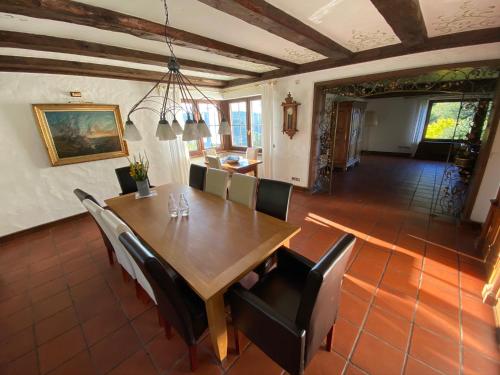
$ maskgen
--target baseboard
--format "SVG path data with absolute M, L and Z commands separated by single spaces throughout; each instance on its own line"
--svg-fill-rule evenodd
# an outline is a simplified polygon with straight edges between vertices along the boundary
M 293 185 L 293 189 L 294 191 L 303 192 L 309 192 L 309 189 L 306 187 L 299 186 L 295 185 Z
M 42 224 L 15 232 L 0 237 L 0 245 L 14 239 L 22 236 L 28 234 L 36 232 L 41 230 L 48 229 L 62 223 L 68 222 L 77 219 L 83 218 L 89 215 L 88 211 L 78 214 L 46 223 Z
M 361 153 L 365 155 L 370 155 L 389 156 L 394 157 L 411 158 L 411 153 L 390 152 L 376 151 L 362 151 Z

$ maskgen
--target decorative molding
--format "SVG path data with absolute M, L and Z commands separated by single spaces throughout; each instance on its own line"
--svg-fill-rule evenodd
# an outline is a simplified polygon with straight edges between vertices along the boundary
M 449 34 L 477 29 L 481 29 L 495 27 L 500 25 L 500 9 L 495 5 L 490 5 L 483 8 L 478 8 L 479 5 L 470 0 L 466 0 L 459 6 L 459 10 L 454 15 L 442 15 L 437 17 L 438 21 L 432 23 L 434 30 L 442 34 Z
M 346 43 L 349 49 L 355 52 L 393 44 L 399 43 L 397 37 L 386 32 L 379 30 L 372 32 L 366 32 L 358 30 L 352 30 L 352 37 Z
M 320 60 L 325 58 L 324 56 L 313 51 L 305 49 L 305 48 L 300 50 L 296 49 L 285 48 L 284 51 L 285 52 L 282 56 L 283 59 L 294 62 L 294 63 L 301 64 Z

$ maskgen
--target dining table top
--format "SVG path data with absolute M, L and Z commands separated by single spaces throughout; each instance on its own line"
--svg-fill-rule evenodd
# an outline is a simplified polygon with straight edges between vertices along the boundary
M 172 183 L 153 188 L 154 196 L 136 199 L 135 193 L 112 198 L 105 201 L 109 208 L 123 220 L 147 246 L 178 272 L 201 298 L 206 301 L 215 295 L 223 292 L 262 262 L 280 246 L 300 231 L 300 227 L 280 220 L 247 207 L 185 185 Z M 189 204 L 189 216 L 173 218 L 169 216 L 168 201 L 171 192 L 178 201 L 181 192 L 185 195 Z

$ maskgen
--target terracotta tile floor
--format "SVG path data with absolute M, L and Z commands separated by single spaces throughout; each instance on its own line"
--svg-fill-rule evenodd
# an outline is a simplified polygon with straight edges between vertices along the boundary
M 311 196 L 301 193 L 294 193 L 289 221 L 302 225 L 302 232 L 292 240 L 292 247 L 316 261 L 345 230 L 355 233 L 358 239 L 344 283 L 340 310 L 335 329 L 333 353 L 320 351 L 309 366 L 305 374 L 498 374 L 500 357 L 497 349 L 493 311 L 481 303 L 480 294 L 485 275 L 481 263 L 456 251 L 474 255 L 473 242 L 477 232 L 468 227 L 456 225 L 447 218 L 429 216 L 430 202 L 443 165 L 437 163 L 378 157 L 365 157 L 361 165 L 346 173 L 336 173 L 335 196 Z M 85 217 L 0 244 L 0 374 L 70 374 L 176 374 L 189 372 L 186 347 L 178 336 L 166 341 L 157 320 L 153 305 L 137 300 L 132 282 L 124 283 L 118 266 L 109 266 L 104 246 L 94 223 Z M 243 354 L 238 358 L 230 348 L 228 361 L 221 368 L 215 361 L 209 340 L 205 337 L 200 348 L 200 374 L 281 374 L 282 370 L 252 344 L 245 342 Z

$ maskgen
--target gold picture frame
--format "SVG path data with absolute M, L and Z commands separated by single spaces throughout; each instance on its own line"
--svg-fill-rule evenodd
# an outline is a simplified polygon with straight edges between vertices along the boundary
M 33 104 L 32 106 L 39 130 L 46 147 L 52 166 L 57 166 L 129 156 L 127 145 L 123 137 L 123 126 L 118 105 L 85 104 L 75 103 L 68 104 Z

